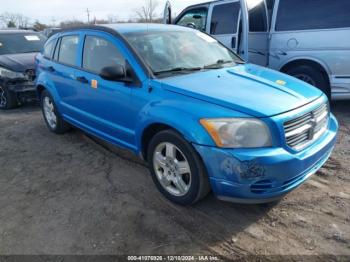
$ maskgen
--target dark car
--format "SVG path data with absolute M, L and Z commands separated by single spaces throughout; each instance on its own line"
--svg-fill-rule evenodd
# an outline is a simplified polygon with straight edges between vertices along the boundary
M 34 85 L 35 75 L 35 57 L 37 53 L 41 51 L 46 41 L 46 37 L 39 33 L 26 30 L 0 30 L 0 109 L 11 109 L 17 107 L 19 103 L 35 97 L 35 89 Z

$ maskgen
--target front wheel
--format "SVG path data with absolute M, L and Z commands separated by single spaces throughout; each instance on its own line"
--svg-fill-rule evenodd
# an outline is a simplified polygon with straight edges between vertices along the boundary
M 195 203 L 207 195 L 210 189 L 207 174 L 201 159 L 191 144 L 187 142 L 184 138 L 176 132 L 171 130 L 165 130 L 155 135 L 151 141 L 148 150 L 148 159 L 150 171 L 154 182 L 159 190 L 166 198 L 175 203 L 182 205 L 190 205 Z
M 46 124 L 50 131 L 57 134 L 62 134 L 68 131 L 69 127 L 68 125 L 63 119 L 58 112 L 56 105 L 52 97 L 48 91 L 44 90 L 41 95 L 41 103 L 43 115 Z
M 13 109 L 17 107 L 18 107 L 18 101 L 16 93 L 9 90 L 5 87 L 1 85 L 0 86 L 0 109 Z

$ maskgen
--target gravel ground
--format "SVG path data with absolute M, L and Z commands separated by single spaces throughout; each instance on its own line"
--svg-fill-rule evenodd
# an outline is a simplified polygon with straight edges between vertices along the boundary
M 0 112 L 0 255 L 21 254 L 82 254 L 86 255 L 115 254 L 166 254 L 181 255 L 210 254 L 230 258 L 237 258 L 253 255 L 350 255 L 350 102 L 338 102 L 332 106 L 341 126 L 337 146 L 334 153 L 324 167 L 306 183 L 274 205 L 241 205 L 218 201 L 211 195 L 193 207 L 180 207 L 167 202 L 157 191 L 144 164 L 129 153 L 114 148 L 103 146 L 76 130 L 62 136 L 49 133 L 42 119 L 40 110 L 35 106 L 26 106 L 13 111 Z

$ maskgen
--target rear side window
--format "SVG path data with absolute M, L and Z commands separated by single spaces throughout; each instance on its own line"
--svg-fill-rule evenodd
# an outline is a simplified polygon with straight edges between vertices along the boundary
M 176 24 L 182 26 L 189 26 L 194 25 L 196 29 L 200 30 L 205 31 L 206 27 L 207 13 L 207 8 L 195 8 L 197 9 L 192 9 L 188 11 L 180 18 Z
M 54 40 L 52 40 L 45 44 L 43 54 L 45 58 L 50 59 L 52 58 L 53 51 L 56 43 L 57 42 L 56 39 Z
M 69 36 L 65 36 L 61 38 L 60 46 L 58 56 L 58 61 L 65 64 L 70 65 L 76 65 L 77 51 L 78 53 L 79 36 L 77 35 L 71 35 Z
M 237 31 L 238 18 L 240 10 L 240 6 L 239 2 L 236 2 L 232 3 L 215 5 L 212 12 L 211 28 L 210 30 L 211 34 L 215 35 L 228 34 L 235 34 Z
M 125 60 L 122 55 L 114 44 L 100 37 L 90 36 L 86 36 L 84 44 L 83 61 L 83 68 L 89 71 L 99 74 L 104 67 L 110 66 L 118 64 L 126 65 Z
M 276 31 L 308 30 L 313 29 L 328 29 L 335 28 L 350 27 L 350 0 L 280 0 L 276 23 Z

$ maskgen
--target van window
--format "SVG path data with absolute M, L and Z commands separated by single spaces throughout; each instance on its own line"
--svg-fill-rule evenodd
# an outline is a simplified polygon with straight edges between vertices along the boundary
M 99 74 L 104 67 L 110 66 L 118 64 L 121 64 L 125 66 L 125 60 L 122 55 L 114 44 L 100 37 L 90 36 L 86 36 L 84 44 L 83 59 L 83 68 L 89 71 Z
M 350 17 L 349 13 L 350 7 L 350 0 L 338 0 L 334 1 L 326 0 L 280 0 L 276 23 L 276 31 L 306 30 L 315 29 L 326 29 L 335 28 L 350 27 Z
M 249 21 L 249 31 L 252 32 L 266 32 L 267 30 L 267 15 L 268 15 L 264 1 L 253 1 L 249 2 L 248 0 Z
M 60 47 L 59 49 L 58 60 L 61 64 L 62 63 L 69 65 L 76 65 L 77 51 L 78 51 L 79 37 L 78 35 L 72 35 L 68 36 L 65 36 L 61 38 Z
M 50 59 L 52 58 L 53 51 L 56 43 L 57 42 L 55 38 L 54 40 L 52 40 L 45 44 L 43 54 L 45 58 Z
M 206 8 L 200 7 L 202 8 L 197 8 L 189 10 L 183 15 L 181 17 L 177 22 L 176 24 L 182 26 L 189 26 L 194 25 L 196 29 L 204 31 L 206 30 L 207 10 L 207 8 Z
M 239 14 L 240 10 L 240 6 L 239 2 L 234 2 L 232 3 L 215 5 L 212 12 L 211 27 L 210 32 L 212 35 L 231 34 L 235 34 L 237 31 L 237 27 Z

